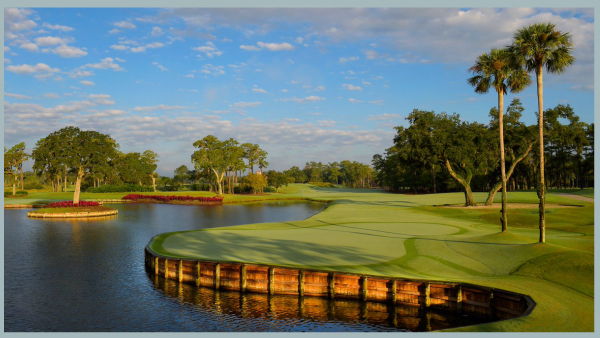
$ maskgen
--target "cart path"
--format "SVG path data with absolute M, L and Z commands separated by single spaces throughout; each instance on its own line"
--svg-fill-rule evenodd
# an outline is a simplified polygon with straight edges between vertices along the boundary
M 573 194 L 563 193 L 556 193 L 557 195 L 561 195 L 575 199 L 588 202 L 594 202 L 594 199 L 592 198 L 581 196 Z

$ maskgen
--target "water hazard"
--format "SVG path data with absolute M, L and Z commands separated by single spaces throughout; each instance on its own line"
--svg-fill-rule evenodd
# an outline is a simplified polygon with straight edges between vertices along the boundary
M 325 204 L 304 202 L 269 202 L 257 204 L 212 206 L 187 206 L 148 204 L 111 204 L 120 211 L 118 216 L 95 219 L 52 220 L 32 219 L 26 217 L 27 210 L 4 210 L 4 328 L 5 332 L 39 331 L 82 332 L 228 331 L 235 332 L 281 331 L 317 332 L 322 331 L 425 331 L 480 323 L 480 319 L 443 312 L 425 312 L 418 309 L 349 300 L 257 294 L 241 294 L 237 292 L 213 290 L 180 283 L 147 273 L 144 264 L 143 248 L 153 236 L 163 232 L 201 229 L 221 226 L 306 219 L 322 210 Z

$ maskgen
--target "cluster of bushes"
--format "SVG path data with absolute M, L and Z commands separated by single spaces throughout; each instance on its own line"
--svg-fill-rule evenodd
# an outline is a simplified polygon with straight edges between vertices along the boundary
M 44 185 L 39 182 L 38 178 L 34 175 L 30 176 L 28 176 L 24 181 L 24 189 L 30 190 L 35 189 L 44 189 Z
M 188 201 L 211 202 L 222 202 L 224 198 L 220 197 L 204 197 L 182 196 L 173 196 L 151 195 L 130 194 L 121 198 L 124 200 L 131 200 L 135 201 L 140 200 L 148 200 L 146 199 L 154 200 L 162 202 L 179 201 Z
M 309 184 L 319 187 L 335 188 L 336 186 L 334 184 L 327 182 L 309 182 Z
M 59 202 L 51 203 L 47 205 L 43 206 L 46 208 L 59 208 L 78 207 L 88 207 L 99 206 L 99 202 L 87 201 L 81 201 L 78 203 L 73 203 L 73 201 L 62 201 L 64 202 Z
M 210 189 L 210 185 L 208 184 L 193 184 L 190 186 L 190 190 L 195 191 L 209 191 Z
M 19 190 L 17 191 L 16 191 L 15 195 L 12 195 L 12 191 L 4 191 L 4 195 L 5 197 L 10 196 L 24 196 L 28 195 L 28 192 L 24 190 Z
M 104 185 L 97 187 L 90 187 L 86 189 L 86 192 L 91 193 L 104 193 L 127 192 L 152 192 L 155 190 L 151 187 L 134 184 L 123 184 L 121 185 Z

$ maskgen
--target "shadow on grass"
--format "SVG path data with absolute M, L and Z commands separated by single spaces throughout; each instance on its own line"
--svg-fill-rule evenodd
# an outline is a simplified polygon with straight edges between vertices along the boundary
M 390 257 L 372 254 L 366 254 L 358 247 L 347 245 L 327 245 L 291 239 L 272 239 L 262 238 L 257 241 L 249 241 L 248 237 L 232 233 L 213 233 L 204 230 L 200 236 L 188 236 L 178 239 L 175 253 L 165 250 L 165 255 L 181 258 L 194 258 L 220 261 L 225 262 L 242 262 L 260 264 L 274 264 L 286 266 L 330 265 L 334 262 L 357 262 L 357 257 L 361 264 L 387 261 Z
M 530 243 L 509 243 L 487 242 L 463 240 L 455 240 L 427 237 L 430 236 L 454 236 L 467 232 L 460 227 L 448 224 L 433 224 L 435 225 L 446 226 L 458 229 L 460 230 L 456 233 L 452 234 L 428 235 L 419 235 L 402 233 L 355 226 L 348 225 L 348 223 L 344 224 L 336 224 L 323 221 L 316 221 L 324 224 L 324 226 L 333 226 L 355 230 L 364 230 L 370 232 L 384 233 L 380 235 L 347 230 L 332 230 L 322 229 L 318 227 L 310 229 L 338 232 L 343 232 L 354 233 L 362 235 L 388 238 L 409 239 L 417 239 L 426 241 L 430 241 L 452 243 L 465 243 L 474 244 L 491 245 L 514 246 L 535 244 L 534 242 Z M 432 223 L 424 222 L 394 222 L 392 223 L 400 225 L 403 224 L 417 224 L 432 225 Z M 302 228 L 296 225 L 289 224 L 290 226 Z M 389 224 L 392 222 L 382 222 L 381 223 Z
M 360 200 L 342 199 L 336 199 L 335 202 L 341 204 L 353 204 L 371 206 L 381 206 L 404 207 L 411 207 L 420 206 L 424 205 L 415 202 L 403 201 L 364 201 Z

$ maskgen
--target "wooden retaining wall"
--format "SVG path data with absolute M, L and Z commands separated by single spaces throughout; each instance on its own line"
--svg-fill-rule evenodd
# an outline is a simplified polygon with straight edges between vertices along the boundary
M 291 268 L 253 264 L 235 263 L 226 263 L 211 261 L 174 259 L 156 255 L 146 247 L 145 252 L 145 264 L 154 274 L 178 281 L 216 289 L 233 290 L 243 292 L 305 296 L 328 297 L 334 299 L 358 299 L 371 302 L 386 302 L 395 304 L 412 306 L 416 308 L 437 308 L 466 314 L 486 317 L 500 320 L 513 318 L 529 314 L 535 306 L 535 302 L 528 296 L 503 290 L 467 284 L 393 278 Z

